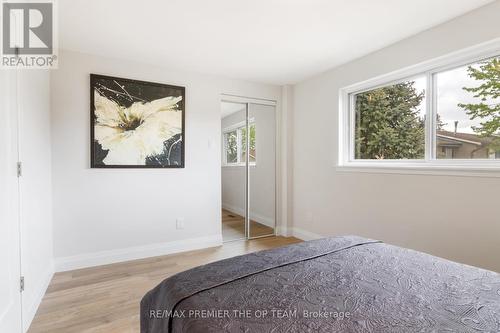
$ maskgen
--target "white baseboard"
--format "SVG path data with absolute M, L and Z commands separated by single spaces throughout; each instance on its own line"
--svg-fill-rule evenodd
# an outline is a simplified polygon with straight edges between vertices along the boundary
M 250 219 L 259 223 L 267 226 L 273 228 L 275 227 L 274 219 L 261 215 L 253 213 L 250 214 Z
M 60 257 L 55 259 L 55 271 L 59 272 L 127 261 L 188 251 L 223 245 L 222 244 L 222 235 L 215 235 L 174 241 L 170 242 L 112 250 L 96 252 L 66 257 Z M 311 240 L 325 237 L 296 227 L 288 228 L 282 226 L 278 226 L 277 231 L 277 235 L 292 236 L 304 240 Z M 45 289 L 41 292 L 40 301 L 43 296 L 52 276 L 54 269 L 51 274 L 47 274 Z M 36 305 L 33 315 L 36 313 Z
M 222 209 L 226 210 L 230 212 L 241 216 L 245 216 L 245 210 L 242 208 L 232 205 L 226 203 L 222 203 Z
M 259 223 L 265 225 L 269 227 L 274 228 L 274 219 L 266 216 L 261 215 L 251 212 L 250 217 L 250 219 Z M 222 208 L 233 213 L 241 216 L 245 216 L 245 210 L 242 208 L 228 204 L 224 203 L 222 203 Z
M 218 246 L 222 245 L 222 234 L 181 240 L 162 243 L 112 250 L 83 254 L 74 256 L 55 258 L 55 267 L 57 272 L 72 270 L 121 262 L 176 253 L 206 248 Z
M 44 274 L 35 281 L 26 281 L 26 286 L 25 293 L 33 289 L 33 298 L 29 305 L 28 303 L 25 308 L 23 305 L 23 310 L 26 309 L 26 311 L 23 311 L 23 332 L 27 332 L 35 316 L 38 309 L 51 281 L 54 274 L 54 263 L 52 262 L 47 269 Z
M 326 237 L 319 234 L 313 233 L 306 230 L 295 227 L 293 227 L 291 231 L 291 235 L 294 237 L 298 238 L 305 241 L 323 238 Z

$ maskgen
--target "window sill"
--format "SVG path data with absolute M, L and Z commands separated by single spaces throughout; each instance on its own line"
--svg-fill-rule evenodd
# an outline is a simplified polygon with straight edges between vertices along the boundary
M 403 175 L 422 175 L 445 176 L 472 177 L 500 178 L 500 161 L 495 165 L 488 165 L 488 163 L 481 165 L 451 164 L 405 163 L 386 163 L 382 164 L 368 163 L 357 163 L 351 162 L 346 165 L 336 165 L 336 171 L 341 172 L 368 173 L 400 174 Z

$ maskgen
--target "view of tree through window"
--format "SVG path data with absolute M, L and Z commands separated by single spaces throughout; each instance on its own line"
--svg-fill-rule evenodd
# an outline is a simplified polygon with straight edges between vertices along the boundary
M 436 158 L 441 159 L 498 159 L 500 154 L 500 59 L 499 57 L 436 74 L 437 104 L 437 113 L 438 119 L 436 135 Z
M 425 154 L 425 78 L 419 78 L 412 81 L 407 81 L 371 90 L 354 95 L 355 119 L 355 159 L 423 159 Z

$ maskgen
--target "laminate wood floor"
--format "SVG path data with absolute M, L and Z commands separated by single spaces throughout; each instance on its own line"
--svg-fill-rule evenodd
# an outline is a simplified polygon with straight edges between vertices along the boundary
M 139 332 L 139 304 L 143 295 L 167 277 L 181 271 L 203 264 L 238 255 L 300 242 L 300 240 L 292 237 L 271 237 L 247 241 L 230 242 L 218 247 L 126 262 L 59 273 L 55 274 L 46 293 L 30 328 L 28 333 L 78 333 L 82 332 L 89 333 L 104 332 L 108 333 Z

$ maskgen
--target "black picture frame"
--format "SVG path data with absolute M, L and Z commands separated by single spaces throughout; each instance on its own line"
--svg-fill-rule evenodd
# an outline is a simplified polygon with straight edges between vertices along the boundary
M 90 146 L 91 168 L 158 168 L 162 169 L 167 168 L 185 168 L 185 87 L 146 81 L 96 74 L 90 74 Z M 95 138 L 95 130 L 97 119 L 95 112 L 95 99 L 94 94 L 98 86 L 101 92 L 103 87 L 103 82 L 112 82 L 116 84 L 115 89 L 121 89 L 124 91 L 117 91 L 115 96 L 118 100 L 117 103 L 120 104 L 120 97 L 124 96 L 132 98 L 128 92 L 126 87 L 136 87 L 135 91 L 142 97 L 147 97 L 142 99 L 148 103 L 147 96 L 160 95 L 163 90 L 166 97 L 172 96 L 177 97 L 182 97 L 178 105 L 178 111 L 182 111 L 181 120 L 181 133 L 176 135 L 176 141 L 170 145 L 179 145 L 178 135 L 180 139 L 180 148 L 176 146 L 175 150 L 178 156 L 174 162 L 162 163 L 161 160 L 162 156 L 159 155 L 160 158 L 155 158 L 148 162 L 147 158 L 145 165 L 133 164 L 105 164 L 103 161 L 106 156 L 102 155 L 106 152 Z M 148 93 L 148 87 L 154 92 Z M 106 92 L 110 91 L 105 86 Z M 167 146 L 167 140 L 163 145 Z

